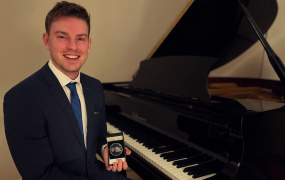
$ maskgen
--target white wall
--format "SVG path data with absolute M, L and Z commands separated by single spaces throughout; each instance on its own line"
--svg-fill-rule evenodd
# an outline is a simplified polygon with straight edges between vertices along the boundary
M 88 9 L 91 15 L 91 31 L 92 45 L 88 60 L 82 70 L 86 73 L 101 80 L 103 82 L 128 81 L 139 66 L 139 62 L 147 57 L 148 54 L 188 1 L 187 0 L 99 0 L 75 0 Z M 0 48 L 1 53 L 0 80 L 0 179 L 14 180 L 20 177 L 15 167 L 9 152 L 4 132 L 3 115 L 3 96 L 9 89 L 44 65 L 49 58 L 49 54 L 45 49 L 41 38 L 44 31 L 44 20 L 47 13 L 55 4 L 56 0 L 37 1 L 33 0 L 17 1 L 6 1 L 0 5 L 0 37 L 1 41 Z M 211 73 L 211 76 L 261 77 L 268 79 L 278 79 L 269 63 L 265 59 L 262 67 L 262 49 L 258 43 L 238 58 L 238 59 Z M 278 0 L 279 6 L 279 12 L 276 20 L 268 33 L 268 40 L 272 47 L 281 58 L 285 60 L 284 41 L 285 34 L 284 25 L 282 21 L 285 14 L 285 1 Z

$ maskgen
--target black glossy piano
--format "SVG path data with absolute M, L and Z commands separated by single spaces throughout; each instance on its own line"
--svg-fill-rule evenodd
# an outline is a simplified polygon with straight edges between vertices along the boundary
M 263 36 L 274 21 L 277 13 L 277 0 L 197 0 L 189 2 L 177 20 L 146 59 L 142 61 L 131 82 L 104 83 L 108 133 L 123 132 L 126 146 L 132 150 L 132 154 L 127 158 L 129 166 L 140 176 L 144 179 L 167 179 L 226 180 L 230 179 L 239 180 L 285 180 L 285 142 L 284 65 L 271 48 Z M 272 65 L 279 77 L 280 81 L 246 78 L 221 78 L 209 77 L 210 71 L 221 66 L 234 59 L 257 41 L 262 43 Z

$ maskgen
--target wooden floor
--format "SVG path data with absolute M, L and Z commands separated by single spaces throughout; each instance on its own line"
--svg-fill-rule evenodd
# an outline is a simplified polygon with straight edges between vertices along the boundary
M 137 175 L 131 168 L 129 168 L 126 170 L 127 176 L 127 177 L 133 180 L 142 180 L 142 178 Z

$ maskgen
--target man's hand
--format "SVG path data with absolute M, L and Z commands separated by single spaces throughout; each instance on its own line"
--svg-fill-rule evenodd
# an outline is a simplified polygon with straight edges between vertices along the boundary
M 111 169 L 114 172 L 118 172 L 122 171 L 122 169 L 126 170 L 128 167 L 128 166 L 127 162 L 123 162 L 121 161 L 123 160 L 119 159 L 118 163 L 116 162 L 109 166 L 108 162 L 109 157 L 108 152 L 108 148 L 107 145 L 104 149 L 103 153 L 104 163 L 105 161 L 106 170 L 110 171 Z M 131 153 L 131 152 L 126 146 L 125 151 L 126 151 L 126 155 L 130 155 Z

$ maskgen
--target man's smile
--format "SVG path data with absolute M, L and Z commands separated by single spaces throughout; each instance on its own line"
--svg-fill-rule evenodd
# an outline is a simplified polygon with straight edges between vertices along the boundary
M 76 59 L 80 57 L 81 56 L 75 55 L 62 55 L 65 57 L 71 59 Z

